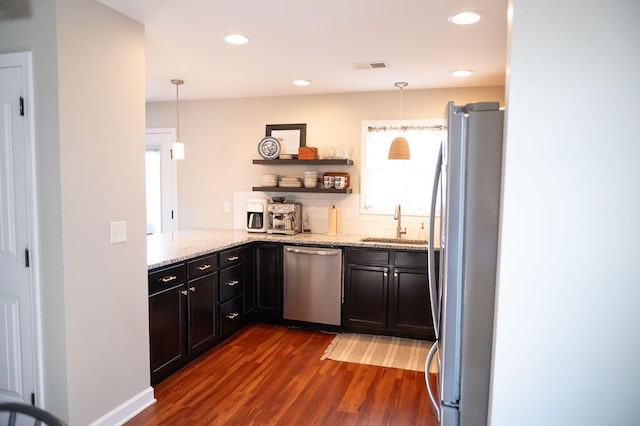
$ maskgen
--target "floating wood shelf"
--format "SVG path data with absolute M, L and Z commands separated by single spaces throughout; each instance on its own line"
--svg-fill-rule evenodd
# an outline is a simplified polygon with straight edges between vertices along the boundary
M 340 189 L 324 189 L 320 187 L 312 188 L 298 187 L 300 188 L 274 187 L 265 187 L 260 186 L 256 187 L 252 187 L 252 191 L 257 192 L 300 192 L 313 193 L 336 194 L 352 194 L 352 188 Z
M 325 159 L 309 160 L 287 159 L 276 159 L 270 160 L 258 159 L 254 159 L 252 164 L 265 165 L 344 165 L 348 166 L 353 165 L 353 160 L 345 159 Z

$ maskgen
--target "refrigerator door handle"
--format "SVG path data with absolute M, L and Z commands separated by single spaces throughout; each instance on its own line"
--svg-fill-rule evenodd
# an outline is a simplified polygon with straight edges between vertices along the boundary
M 430 400 L 436 414 L 438 422 L 440 422 L 441 416 L 440 407 L 438 402 L 434 394 L 429 378 L 429 368 L 436 353 L 437 349 L 438 341 L 436 340 L 430 349 L 426 359 L 425 366 L 425 378 L 426 386 Z
M 442 146 L 441 144 L 438 156 L 433 184 L 429 228 L 428 261 L 430 305 L 431 309 L 431 313 L 436 341 L 439 339 L 440 322 L 440 317 L 439 313 L 440 307 L 436 283 L 434 242 L 435 236 L 435 218 L 437 197 L 440 180 L 442 163 Z

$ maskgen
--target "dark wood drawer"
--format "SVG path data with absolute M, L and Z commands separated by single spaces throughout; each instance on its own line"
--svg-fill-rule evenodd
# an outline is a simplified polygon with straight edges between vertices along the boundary
M 148 275 L 148 287 L 149 295 L 157 293 L 176 286 L 177 285 L 185 282 L 186 278 L 186 271 L 184 263 L 180 263 L 157 269 L 150 271 Z
M 363 249 L 347 249 L 345 257 L 346 263 L 351 264 L 362 264 L 385 265 L 389 263 L 389 250 Z
M 396 251 L 395 254 L 395 265 L 400 266 L 422 268 L 427 268 L 428 256 L 428 251 Z
M 213 272 L 217 269 L 218 265 L 218 261 L 217 254 L 212 254 L 198 259 L 189 261 L 187 265 L 189 279 L 200 277 Z
M 223 268 L 233 265 L 238 264 L 242 262 L 242 247 L 220 252 L 220 267 Z
M 220 332 L 222 337 L 225 338 L 241 328 L 244 322 L 243 307 L 243 300 L 241 295 L 220 305 Z
M 243 269 L 241 264 L 239 264 L 226 268 L 220 271 L 219 292 L 220 290 L 220 301 L 224 302 L 242 293 L 243 284 L 242 281 Z

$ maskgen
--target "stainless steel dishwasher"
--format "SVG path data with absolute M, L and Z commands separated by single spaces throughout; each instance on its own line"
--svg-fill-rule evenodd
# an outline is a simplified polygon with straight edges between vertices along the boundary
M 284 300 L 283 315 L 284 319 L 339 326 L 341 322 L 342 278 L 342 249 L 307 247 L 284 246 Z

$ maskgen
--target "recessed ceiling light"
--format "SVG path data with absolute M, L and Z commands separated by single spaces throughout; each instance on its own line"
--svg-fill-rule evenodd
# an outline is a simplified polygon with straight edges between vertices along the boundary
M 297 79 L 299 80 L 294 80 L 293 83 L 294 84 L 298 86 L 307 86 L 311 84 L 311 82 L 310 80 L 302 79 Z
M 240 45 L 245 44 L 249 41 L 248 37 L 245 36 L 240 34 L 229 34 L 231 35 L 227 35 L 224 39 L 227 43 L 236 45 Z
M 480 13 L 469 11 L 465 11 L 449 16 L 448 20 L 452 23 L 459 25 L 467 25 L 477 23 L 484 16 Z
M 451 72 L 451 74 L 455 77 L 466 77 L 470 76 L 473 72 L 473 70 L 465 69 L 459 69 Z

